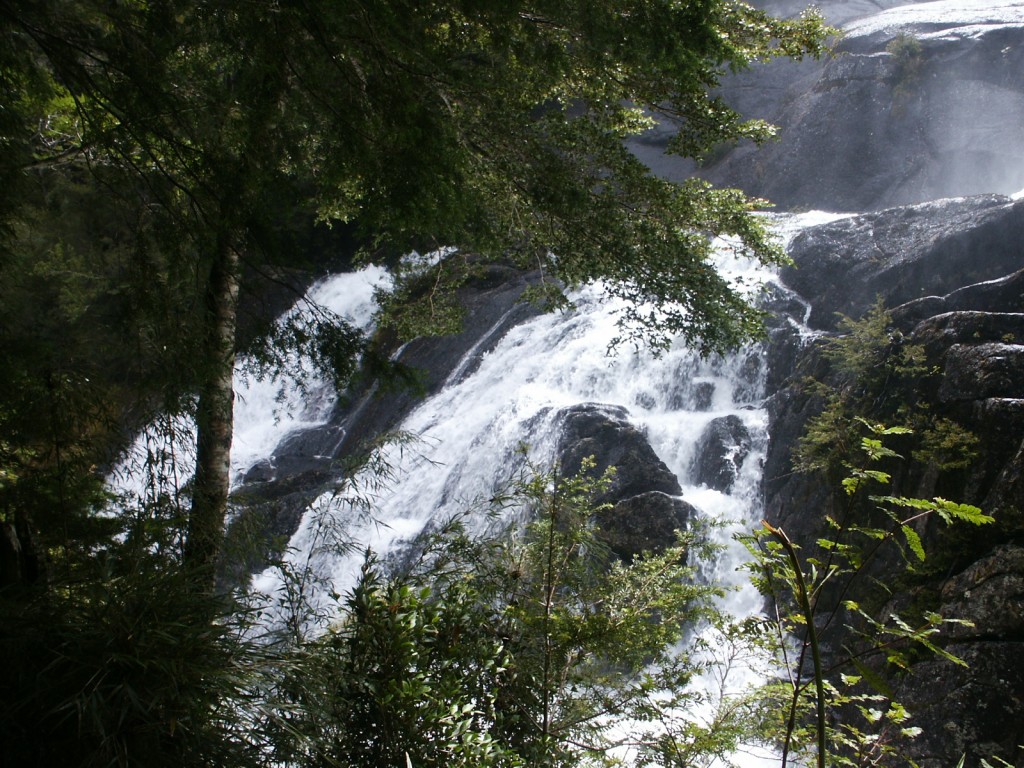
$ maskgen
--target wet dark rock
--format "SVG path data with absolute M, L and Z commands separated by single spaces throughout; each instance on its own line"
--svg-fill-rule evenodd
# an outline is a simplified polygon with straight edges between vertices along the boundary
M 768 330 L 766 361 L 767 369 L 764 392 L 766 396 L 771 397 L 778 393 L 785 385 L 795 368 L 803 343 L 802 335 L 796 324 Z
M 976 345 L 956 344 L 950 347 L 944 356 L 945 364 L 942 375 L 942 382 L 938 392 L 938 402 L 945 403 L 984 399 L 995 397 L 1024 397 L 1024 346 L 996 343 L 974 344 Z
M 961 287 L 944 296 L 930 296 L 901 305 L 892 310 L 894 318 L 902 327 L 912 327 L 920 321 L 950 312 L 981 311 L 998 311 L 1011 314 L 1024 312 L 1024 270 L 1020 270 L 995 279 Z M 1009 324 L 1013 327 L 1012 320 Z
M 710 410 L 713 402 L 715 391 L 715 383 L 706 381 L 693 381 L 689 389 L 689 397 L 680 399 L 671 403 L 672 407 L 683 409 L 691 408 L 696 411 L 705 412 Z
M 714 419 L 707 425 L 697 445 L 696 456 L 691 469 L 691 477 L 694 482 L 722 492 L 730 491 L 751 448 L 751 437 L 749 431 L 740 418 L 734 415 Z
M 1005 544 L 999 546 L 989 554 L 972 564 L 943 585 L 941 591 L 943 615 L 971 623 L 950 625 L 944 633 L 947 638 L 957 641 L 997 638 L 1024 642 L 1024 546 Z
M 1018 271 L 1021 265 L 1020 243 L 1024 241 L 1024 201 L 1013 201 L 995 194 L 965 199 L 945 200 L 843 219 L 807 229 L 795 238 L 788 252 L 795 264 L 781 272 L 786 284 L 804 298 L 814 298 L 808 322 L 813 329 L 835 330 L 838 312 L 857 319 L 880 297 L 889 308 L 931 296 L 945 296 L 972 285 L 1000 279 Z M 949 301 L 963 303 L 966 297 L 951 296 Z M 980 306 L 972 308 L 986 310 L 991 307 Z
M 936 358 L 945 350 L 957 345 L 964 345 L 997 342 L 1008 344 L 1024 344 L 1024 313 L 969 311 L 957 311 L 936 314 L 918 323 L 913 330 L 911 338 L 913 342 L 924 346 L 926 353 Z M 898 318 L 899 309 L 893 314 Z
M 1024 437 L 1024 400 L 991 400 L 976 406 L 977 411 L 990 413 L 989 420 L 998 423 L 998 428 L 989 431 L 1009 455 L 1008 460 L 994 468 L 994 476 L 991 482 L 984 485 L 978 495 L 982 498 L 981 505 L 984 510 L 995 517 L 1000 528 L 1010 532 L 1015 540 L 1024 540 Z
M 923 731 L 914 741 L 913 750 L 920 768 L 948 768 L 966 754 L 965 765 L 981 765 L 982 758 L 992 763 L 993 756 L 998 756 L 1010 765 L 1024 765 L 1024 753 L 1022 749 L 1020 712 L 1024 707 L 1024 666 L 1020 663 L 1024 650 L 1024 642 L 992 639 L 984 642 L 950 643 L 945 649 L 963 661 L 964 666 L 939 658 L 931 658 L 914 665 L 912 676 L 897 686 L 895 693 L 913 715 L 914 722 Z
M 680 495 L 682 491 L 677 478 L 654 452 L 644 434 L 629 422 L 627 409 L 617 406 L 589 403 L 568 407 L 560 414 L 561 432 L 558 451 L 560 471 L 565 477 L 579 473 L 584 458 L 594 457 L 594 473 L 601 476 L 610 466 L 615 468 L 614 478 L 606 494 L 598 499 L 599 503 L 615 502 L 653 491 L 674 496 Z
M 676 530 L 685 530 L 691 517 L 697 513 L 696 508 L 679 498 L 657 491 L 649 491 L 617 502 L 612 507 L 599 512 L 597 518 L 603 538 L 613 553 L 628 562 L 643 552 L 659 552 L 674 542 Z
M 759 345 L 745 355 L 741 364 L 732 374 L 734 385 L 732 395 L 733 402 L 741 406 L 757 405 L 763 397 L 763 383 L 768 358 L 765 348 Z
M 628 561 L 644 551 L 659 551 L 675 542 L 675 530 L 684 528 L 695 509 L 680 498 L 681 488 L 677 478 L 654 452 L 644 434 L 629 422 L 627 409 L 616 406 L 588 403 L 567 408 L 560 414 L 561 432 L 558 451 L 560 472 L 568 477 L 578 473 L 585 458 L 594 457 L 593 475 L 599 476 L 612 467 L 616 472 L 608 490 L 595 500 L 600 504 L 611 504 L 610 508 L 601 512 L 598 519 L 606 542 L 616 555 Z
M 272 462 L 268 459 L 264 459 L 253 465 L 246 473 L 243 479 L 243 483 L 264 483 L 271 482 L 275 479 L 276 475 L 275 469 Z

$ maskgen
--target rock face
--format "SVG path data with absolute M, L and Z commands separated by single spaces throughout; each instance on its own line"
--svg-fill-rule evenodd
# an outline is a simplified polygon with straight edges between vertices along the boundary
M 1024 267 L 1019 244 L 1024 241 L 1024 200 L 1016 201 L 995 194 L 969 198 L 943 200 L 842 219 L 805 230 L 793 240 L 789 251 L 795 266 L 785 268 L 781 275 L 784 283 L 812 302 L 808 324 L 816 330 L 836 330 L 837 313 L 859 318 L 880 297 L 889 308 L 929 296 L 943 296 L 968 286 L 1002 278 Z
M 643 433 L 631 424 L 625 407 L 586 403 L 565 409 L 558 415 L 561 426 L 558 451 L 560 472 L 565 476 L 578 473 L 584 460 L 593 456 L 595 475 L 599 476 L 611 467 L 616 472 L 608 491 L 595 501 L 601 504 L 612 504 L 611 508 L 599 514 L 598 521 L 607 544 L 614 553 L 625 560 L 630 560 L 644 551 L 657 551 L 674 541 L 674 531 L 685 528 L 695 509 L 679 497 L 682 491 L 677 478 L 654 452 Z
M 1024 550 L 1016 544 L 997 546 L 992 552 L 944 584 L 941 591 L 941 613 L 972 621 L 974 626 L 952 625 L 947 632 L 949 643 L 945 648 L 967 662 L 963 667 L 936 660 L 923 661 L 915 670 L 916 683 L 904 690 L 904 703 L 914 712 L 923 732 L 916 747 L 924 765 L 950 765 L 943 759 L 950 754 L 966 754 L 973 758 L 969 765 L 993 755 L 1011 755 L 1013 747 L 1010 736 L 1017 735 L 1019 741 L 1024 669 L 1019 658 L 1024 648 Z M 1020 765 L 1020 752 L 1011 764 Z M 958 713 L 970 713 L 970 717 L 958 718 Z
M 965 752 L 971 765 L 994 754 L 1016 765 L 1024 759 L 1017 746 L 1024 742 L 1024 678 L 1018 660 L 1024 651 L 1024 619 L 1020 541 L 1024 538 L 1024 291 L 1019 227 L 1024 223 L 1024 206 L 1004 198 L 985 196 L 883 211 L 834 222 L 808 231 L 793 242 L 794 268 L 785 272 L 786 281 L 811 302 L 810 325 L 832 332 L 837 311 L 857 318 L 881 296 L 906 344 L 921 345 L 927 372 L 910 391 L 895 393 L 902 401 L 923 404 L 935 415 L 953 421 L 981 438 L 975 459 L 965 469 L 894 471 L 893 493 L 928 498 L 939 496 L 977 505 L 997 518 L 993 525 L 952 533 L 935 524 L 919 531 L 943 567 L 942 572 L 905 586 L 914 592 L 895 595 L 895 603 L 926 605 L 948 617 L 974 621 L 973 630 L 953 624 L 942 636 L 946 648 L 969 663 L 968 670 L 936 657 L 922 662 L 895 686 L 897 697 L 916 715 L 925 735 L 910 748 L 920 764 L 929 768 L 955 764 Z M 793 374 L 769 402 L 771 438 L 765 469 L 766 516 L 808 549 L 824 532 L 821 522 L 825 514 L 838 514 L 835 498 L 821 480 L 792 474 L 791 453 L 806 421 L 820 409 L 820 400 L 802 386 L 802 376 L 811 375 L 827 383 L 834 374 L 814 342 L 798 353 Z M 895 561 L 879 561 L 872 575 L 886 581 Z
M 741 467 L 751 448 L 751 436 L 740 418 L 734 415 L 713 419 L 707 426 L 698 443 L 696 454 L 691 470 L 691 478 L 693 482 L 726 493 L 731 490 Z
M 666 134 L 655 131 L 634 144 L 638 154 L 665 176 L 679 179 L 696 172 L 719 185 L 735 186 L 784 208 L 866 211 L 954 196 L 996 192 L 1010 195 L 1024 187 L 1024 90 L 1024 19 L 1016 2 L 981 3 L 928 2 L 877 11 L 897 4 L 890 2 L 825 2 L 824 14 L 844 29 L 833 56 L 818 62 L 776 61 L 724 81 L 723 99 L 745 116 L 763 118 L 779 126 L 779 139 L 762 148 L 744 145 L 714 153 L 701 168 L 660 155 Z M 796 11 L 788 0 L 764 3 L 775 10 Z

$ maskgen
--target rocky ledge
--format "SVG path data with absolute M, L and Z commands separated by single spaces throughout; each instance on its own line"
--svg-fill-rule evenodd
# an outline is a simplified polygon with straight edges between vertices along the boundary
M 939 657 L 924 659 L 896 682 L 896 695 L 916 717 L 924 733 L 910 748 L 923 768 L 955 765 L 964 753 L 970 766 L 997 755 L 1015 765 L 1024 763 L 1023 679 L 1019 659 L 1024 647 L 1024 370 L 1024 261 L 1021 250 L 1024 204 L 993 195 L 888 210 L 846 219 L 808 230 L 792 244 L 794 267 L 785 272 L 786 281 L 812 303 L 811 325 L 828 335 L 835 332 L 837 311 L 858 318 L 880 298 L 891 309 L 896 343 L 918 345 L 924 352 L 923 368 L 930 373 L 917 379 L 912 391 L 893 393 L 904 402 L 913 402 L 981 437 L 970 465 L 954 469 L 894 470 L 893 493 L 926 498 L 938 496 L 976 505 L 996 518 L 992 525 L 960 531 L 933 525 L 919 531 L 942 568 L 904 581 L 894 580 L 895 560 L 878 561 L 872 574 L 882 582 L 901 585 L 879 615 L 891 610 L 926 607 L 974 625 L 950 624 L 939 642 L 969 665 L 965 668 Z M 770 446 L 765 463 L 766 516 L 809 550 L 822 534 L 825 514 L 837 515 L 836 499 L 819 479 L 792 473 L 791 453 L 808 419 L 820 410 L 821 400 L 802 384 L 806 374 L 828 383 L 834 375 L 813 334 L 797 355 L 795 370 L 770 401 Z M 776 365 L 788 365 L 788 351 Z M 850 639 L 836 638 L 834 648 Z

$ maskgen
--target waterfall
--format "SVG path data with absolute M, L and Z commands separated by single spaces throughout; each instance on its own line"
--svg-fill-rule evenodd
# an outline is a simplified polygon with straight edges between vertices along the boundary
M 644 350 L 608 350 L 608 342 L 617 335 L 616 320 L 622 305 L 608 299 L 599 285 L 575 292 L 571 311 L 541 315 L 511 329 L 468 375 L 453 375 L 444 389 L 418 406 L 401 425 L 401 431 L 418 436 L 418 443 L 386 449 L 386 461 L 394 468 L 396 481 L 380 488 L 366 477 L 359 488 L 372 488 L 371 514 L 353 508 L 351 496 L 327 494 L 315 501 L 292 540 L 290 558 L 305 561 L 342 593 L 353 584 L 366 547 L 386 560 L 434 521 L 460 513 L 508 482 L 520 464 L 523 445 L 533 463 L 546 467 L 554 461 L 557 436 L 554 421 L 559 408 L 587 402 L 626 406 L 633 424 L 644 431 L 656 453 L 683 483 L 685 499 L 716 518 L 728 517 L 744 527 L 757 515 L 758 466 L 764 447 L 766 419 L 762 406 L 764 371 L 762 352 L 754 346 L 725 358 L 702 359 L 686 346 L 675 345 L 659 358 Z M 687 483 L 697 440 L 710 420 L 729 414 L 739 417 L 755 439 L 733 493 L 725 494 Z M 343 520 L 344 535 L 358 544 L 357 551 L 340 554 L 325 551 L 313 553 L 325 514 Z M 721 267 L 749 284 L 772 277 L 748 261 L 727 257 Z M 270 568 L 255 579 L 256 589 L 271 595 L 280 587 L 280 572 Z M 490 519 L 467 521 L 482 531 Z M 722 569 L 727 574 L 733 565 L 723 562 Z
M 747 554 L 734 535 L 754 529 L 761 519 L 761 468 L 768 440 L 765 403 L 766 351 L 755 343 L 728 355 L 707 358 L 679 342 L 658 356 L 645 349 L 609 349 L 623 305 L 595 284 L 572 293 L 570 310 L 536 316 L 510 329 L 481 359 L 470 361 L 479 344 L 454 368 L 440 391 L 420 403 L 399 427 L 415 441 L 384 446 L 379 460 L 390 469 L 385 481 L 373 470 L 358 474 L 339 491 L 325 493 L 311 503 L 289 543 L 283 566 L 268 567 L 251 582 L 268 624 L 282 624 L 295 606 L 282 598 L 289 578 L 302 571 L 307 609 L 304 630 L 315 634 L 331 619 L 336 599 L 354 585 L 367 548 L 384 561 L 399 557 L 415 538 L 437 522 L 476 508 L 517 473 L 526 455 L 536 466 L 549 467 L 556 461 L 559 410 L 585 402 L 626 408 L 631 424 L 641 430 L 657 455 L 679 480 L 684 500 L 721 525 L 713 529 L 723 552 L 704 568 L 708 581 L 737 588 L 726 595 L 723 611 L 740 619 L 760 612 L 763 600 L 739 572 Z M 337 400 L 331 384 L 312 375 L 301 389 L 282 379 L 238 378 L 232 475 L 236 485 L 252 465 L 270 458 L 286 436 L 326 423 Z M 751 438 L 745 456 L 737 458 L 738 472 L 728 491 L 712 489 L 694 479 L 699 440 L 711 421 L 728 417 L 739 421 Z M 371 318 L 373 289 L 385 278 L 380 270 L 333 276 L 315 286 L 308 297 L 364 328 Z M 775 272 L 724 247 L 719 255 L 718 269 L 751 296 L 764 285 L 778 282 Z M 784 243 L 803 226 L 827 220 L 828 213 L 778 218 L 776 226 Z M 772 764 L 771 754 L 734 755 L 733 762 L 750 768 Z M 485 533 L 496 521 L 483 514 L 464 518 L 471 532 Z M 155 438 L 150 433 L 136 449 L 152 453 Z M 742 686 L 761 670 L 739 675 L 731 685 Z M 188 476 L 187 459 L 173 477 Z M 710 678 L 703 685 L 721 685 Z
M 354 585 L 367 548 L 383 560 L 399 556 L 414 538 L 436 522 L 474 508 L 508 482 L 523 462 L 523 445 L 532 463 L 546 468 L 556 461 L 559 409 L 585 402 L 626 407 L 632 424 L 643 431 L 656 454 L 681 482 L 683 499 L 722 526 L 713 529 L 722 555 L 706 567 L 708 581 L 738 587 L 725 597 L 724 612 L 741 618 L 760 612 L 763 600 L 738 571 L 747 554 L 733 535 L 753 529 L 761 518 L 760 481 L 767 439 L 765 402 L 766 353 L 760 345 L 750 345 L 732 354 L 705 359 L 680 342 L 658 357 L 646 350 L 607 348 L 618 333 L 616 322 L 623 305 L 609 298 L 599 284 L 574 292 L 570 311 L 540 315 L 514 327 L 475 365 L 458 364 L 443 389 L 412 410 L 399 429 L 418 437 L 414 444 L 385 448 L 384 462 L 393 470 L 394 480 L 380 484 L 372 473 L 355 479 L 346 491 L 326 493 L 312 503 L 290 543 L 284 575 L 280 567 L 268 568 L 252 580 L 255 592 L 265 595 L 266 620 L 283 625 L 294 618 L 294 575 L 302 571 L 305 631 L 314 633 L 330 620 L 334 594 L 343 594 Z M 700 438 L 713 419 L 738 418 L 751 439 L 732 487 L 726 492 L 695 483 L 693 470 Z M 772 271 L 723 249 L 719 270 L 750 292 L 776 279 Z M 767 764 L 770 756 L 736 755 L 733 761 L 750 768 Z M 483 515 L 466 519 L 470 531 L 483 532 L 496 521 Z M 725 695 L 751 681 L 750 673 L 730 678 Z M 352 545 L 339 551 L 338 541 Z
M 724 526 L 716 530 L 727 550 L 708 577 L 729 585 L 743 580 L 734 573 L 744 554 L 732 538 L 760 521 L 760 469 L 766 444 L 767 416 L 764 408 L 765 352 L 756 344 L 729 355 L 704 359 L 683 344 L 675 344 L 661 356 L 627 347 L 609 351 L 608 344 L 619 333 L 615 322 L 624 305 L 609 298 L 598 284 L 573 293 L 571 310 L 541 315 L 512 328 L 477 365 L 458 364 L 441 391 L 421 403 L 400 426 L 401 432 L 416 436 L 417 442 L 385 448 L 382 460 L 393 470 L 394 481 L 381 484 L 371 473 L 355 479 L 348 491 L 326 493 L 314 501 L 288 546 L 290 564 L 314 569 L 319 580 L 339 594 L 352 586 L 367 547 L 383 559 L 398 553 L 433 522 L 461 513 L 506 484 L 521 465 L 524 445 L 533 464 L 543 467 L 553 463 L 558 439 L 555 421 L 559 409 L 586 402 L 626 407 L 632 423 L 644 432 L 655 452 L 681 482 L 684 499 Z M 726 493 L 692 482 L 698 441 L 710 421 L 726 416 L 738 417 L 752 439 L 732 489 Z M 738 257 L 727 247 L 721 250 L 718 268 L 737 285 L 752 293 L 777 279 L 773 271 L 750 259 Z M 273 422 L 264 410 L 237 410 L 236 434 L 271 432 Z M 801 227 L 832 218 L 830 214 L 812 213 L 778 219 L 777 228 L 784 243 Z M 735 593 L 727 610 L 743 617 L 759 609 L 760 597 L 747 590 Z M 281 587 L 281 570 L 271 567 L 253 579 L 256 590 L 272 597 Z M 340 536 L 354 543 L 353 551 L 337 552 L 323 544 L 324 524 L 330 520 L 334 542 Z M 341 274 L 319 290 L 341 294 L 340 282 L 353 279 Z M 467 523 L 481 532 L 494 521 L 482 516 Z M 251 449 L 239 464 L 240 471 L 257 458 Z
M 304 385 L 298 385 L 295 376 L 277 375 L 257 379 L 243 373 L 247 363 L 243 360 L 236 367 L 234 419 L 235 423 L 232 446 L 232 485 L 237 486 L 245 472 L 257 462 L 271 455 L 276 447 L 288 436 L 324 424 L 329 418 L 338 399 L 333 386 L 311 369 L 307 360 L 293 360 L 293 366 L 300 371 Z M 282 321 L 289 315 L 302 312 L 307 304 L 322 307 L 358 329 L 369 330 L 375 308 L 374 291 L 390 282 L 384 268 L 370 266 L 358 272 L 337 274 L 314 284 L 303 299 L 288 312 Z
M 330 416 L 338 396 L 330 383 L 317 374 L 308 362 L 292 357 L 292 373 L 257 377 L 248 372 L 247 360 L 239 360 L 235 365 L 234 386 L 235 394 L 231 468 L 232 488 L 236 488 L 247 470 L 266 457 L 288 436 L 323 424 Z M 127 505 L 151 503 L 161 498 L 176 498 L 195 470 L 195 430 L 193 421 L 185 415 L 160 417 L 143 429 L 107 479 L 112 489 Z M 359 272 L 338 274 L 314 284 L 302 299 L 280 318 L 279 323 L 315 304 L 358 328 L 369 329 L 375 309 L 374 292 L 390 280 L 383 268 L 369 267 Z

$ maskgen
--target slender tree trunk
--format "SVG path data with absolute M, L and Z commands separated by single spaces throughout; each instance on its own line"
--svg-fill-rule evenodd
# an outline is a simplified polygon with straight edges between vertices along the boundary
M 239 255 L 232 238 L 225 232 L 218 238 L 216 258 L 211 268 L 206 291 L 206 341 L 196 415 L 197 443 L 196 467 L 192 503 L 184 554 L 186 567 L 196 570 L 203 585 L 212 590 L 214 577 L 214 567 L 221 549 L 230 481 L 230 462 L 233 425 L 235 336 L 239 280 Z

